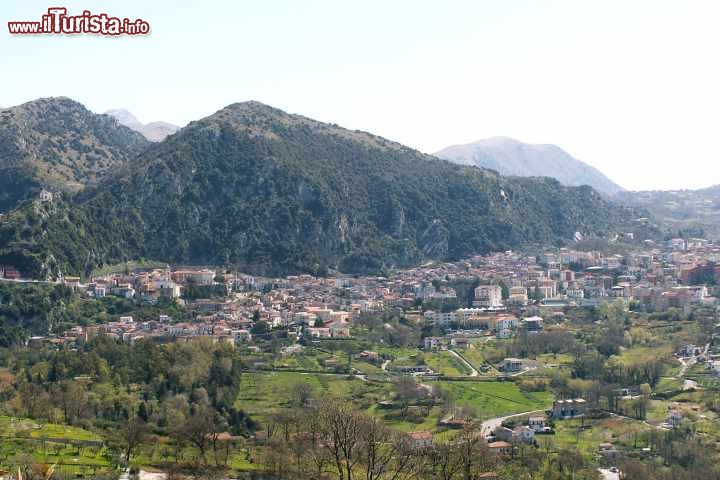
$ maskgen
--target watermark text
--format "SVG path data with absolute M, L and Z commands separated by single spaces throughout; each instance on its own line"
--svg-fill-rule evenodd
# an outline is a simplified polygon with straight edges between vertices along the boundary
M 81 15 L 68 15 L 65 7 L 52 7 L 47 10 L 47 14 L 42 15 L 40 21 L 8 21 L 8 30 L 10 34 L 25 35 L 52 34 L 89 34 L 114 36 L 125 35 L 147 35 L 150 31 L 150 24 L 144 20 L 113 17 L 105 13 L 94 14 L 87 10 L 83 11 Z

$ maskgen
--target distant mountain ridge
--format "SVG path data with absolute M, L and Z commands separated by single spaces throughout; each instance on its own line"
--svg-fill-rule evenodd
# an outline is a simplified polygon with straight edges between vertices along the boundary
M 22 201 L 36 194 L 43 188 L 55 191 L 74 193 L 97 183 L 110 172 L 121 167 L 147 147 L 149 143 L 141 134 L 121 125 L 110 116 L 94 114 L 79 103 L 65 97 L 42 98 L 0 111 L 0 213 L 14 208 Z
M 450 260 L 472 255 L 517 248 L 527 244 L 560 245 L 571 241 L 578 230 L 588 236 L 613 234 L 634 218 L 632 211 L 617 207 L 589 187 L 565 187 L 552 178 L 503 177 L 492 171 L 453 164 L 374 135 L 312 120 L 255 102 L 235 103 L 182 129 L 163 141 L 152 145 L 123 170 L 73 201 L 37 203 L 8 216 L 0 225 L 0 263 L 15 266 L 27 275 L 42 277 L 64 274 L 85 274 L 99 265 L 143 258 L 179 263 L 227 265 L 247 272 L 269 275 L 305 272 L 322 273 L 332 269 L 350 273 L 383 272 L 386 268 L 410 266 L 429 259 Z
M 555 178 L 564 185 L 573 186 L 588 185 L 607 195 L 612 195 L 624 189 L 609 179 L 597 169 L 575 158 L 557 146 L 549 144 L 529 144 L 505 137 L 494 137 L 468 144 L 451 146 L 436 153 L 438 157 L 464 165 L 472 165 L 495 170 L 504 175 L 525 176 L 546 176 Z
M 146 138 L 150 141 L 157 142 L 164 140 L 168 136 L 178 131 L 181 127 L 162 121 L 151 122 L 147 124 L 142 124 L 133 114 L 126 110 L 122 109 L 113 109 L 104 113 L 117 119 L 123 125 L 142 134 Z
M 715 239 L 720 238 L 720 184 L 706 188 L 694 190 L 623 191 L 616 194 L 613 200 L 631 207 L 645 209 L 655 218 L 660 220 L 672 229 L 673 235 L 684 236 L 708 236 Z

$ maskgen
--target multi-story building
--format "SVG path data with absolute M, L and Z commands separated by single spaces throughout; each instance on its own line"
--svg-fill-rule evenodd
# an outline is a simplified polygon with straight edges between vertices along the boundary
M 500 286 L 496 285 L 481 285 L 474 289 L 474 299 L 473 306 L 484 308 L 498 308 L 503 306 L 502 299 L 502 291 Z

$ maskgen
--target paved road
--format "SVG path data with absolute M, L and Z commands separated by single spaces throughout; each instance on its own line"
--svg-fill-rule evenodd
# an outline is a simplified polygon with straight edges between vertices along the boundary
M 683 378 L 688 368 L 695 364 L 697 360 L 696 357 L 691 357 L 689 358 L 678 358 L 678 360 L 681 364 L 681 368 L 679 372 L 678 373 L 677 378 Z
M 598 468 L 598 472 L 599 471 L 601 475 L 603 480 L 620 480 L 621 478 L 620 473 L 618 472 L 613 472 L 609 469 Z
M 537 369 L 539 367 L 532 366 L 534 367 L 529 367 L 516 373 L 509 375 L 512 377 L 514 377 L 519 376 Z
M 454 356 L 458 359 L 471 370 L 471 375 L 470 373 L 469 377 L 475 377 L 479 376 L 479 372 L 461 355 L 454 351 L 450 349 L 447 349 L 449 353 Z
M 61 282 L 57 281 L 48 281 L 29 279 L 14 279 L 0 278 L 0 282 L 15 283 L 31 283 L 54 284 L 58 284 Z
M 481 426 L 481 434 L 485 436 L 489 435 L 494 429 L 501 425 L 503 421 L 511 418 L 540 413 L 544 414 L 546 410 L 534 410 L 536 411 L 531 411 L 519 413 L 501 417 L 498 417 L 484 421 Z
M 682 357 L 677 359 L 681 364 L 681 368 L 676 378 L 680 379 L 683 378 L 687 370 L 696 363 L 699 356 L 704 356 L 707 360 L 710 343 L 709 343 L 704 346 L 703 352 L 699 355 L 690 357 L 682 358 Z M 686 382 L 683 387 L 683 389 L 696 388 L 698 383 L 694 382 L 694 387 L 691 382 L 689 385 L 690 380 L 686 380 Z

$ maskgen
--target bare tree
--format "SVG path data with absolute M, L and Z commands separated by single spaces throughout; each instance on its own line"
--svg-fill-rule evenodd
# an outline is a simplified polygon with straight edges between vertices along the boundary
M 366 480 L 377 480 L 385 477 L 396 454 L 395 445 L 393 435 L 378 418 L 370 417 L 363 420 L 360 431 L 359 446 L 360 465 L 365 472 L 365 476 Z
M 456 436 L 455 447 L 457 450 L 458 462 L 461 466 L 464 480 L 470 480 L 472 477 L 473 468 L 481 465 L 482 456 L 481 447 L 484 446 L 485 442 L 481 434 L 481 426 L 476 424 L 469 424 Z
M 334 473 L 339 480 L 352 480 L 358 476 L 367 480 L 397 480 L 408 477 L 418 463 L 413 459 L 414 451 L 407 436 L 397 433 L 385 426 L 381 420 L 353 410 L 352 406 L 334 399 L 326 399 L 299 412 L 295 411 L 272 416 L 278 433 L 269 442 L 265 457 L 266 467 L 278 478 L 323 478 L 329 473 Z
M 329 450 L 325 445 L 325 440 L 323 436 L 324 430 L 322 423 L 322 419 L 317 409 L 314 408 L 307 411 L 303 418 L 303 423 L 307 441 L 305 451 L 312 469 L 316 478 L 323 478 L 332 460 L 329 454 Z
M 320 414 L 324 440 L 323 444 L 330 454 L 336 466 L 339 480 L 352 480 L 355 467 L 359 460 L 358 450 L 360 433 L 362 428 L 362 415 L 352 410 L 350 405 L 331 400 L 324 400 L 317 410 Z
M 420 456 L 421 473 L 418 478 L 425 478 L 437 480 L 452 480 L 461 471 L 462 467 L 456 447 L 451 444 L 445 443 L 433 446 L 433 448 L 422 452 Z

